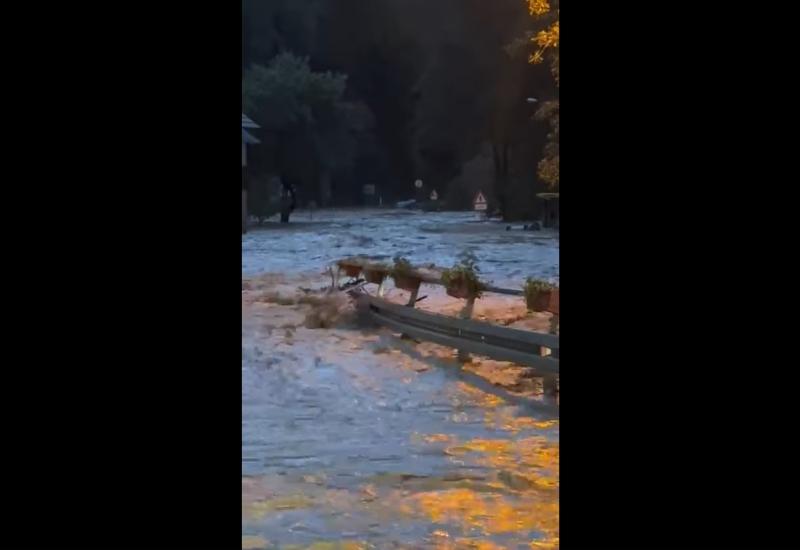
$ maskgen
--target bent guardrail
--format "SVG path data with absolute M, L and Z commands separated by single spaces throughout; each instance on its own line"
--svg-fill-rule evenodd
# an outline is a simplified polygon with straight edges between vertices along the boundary
M 357 277 L 363 272 L 367 283 L 378 284 L 376 295 L 371 295 L 364 290 L 364 283 L 351 291 L 351 296 L 357 299 L 361 310 L 368 313 L 373 321 L 406 335 L 457 349 L 461 360 L 466 360 L 470 353 L 528 366 L 547 380 L 559 376 L 559 338 L 555 331 L 558 321 L 558 310 L 552 311 L 551 334 L 509 328 L 471 319 L 476 296 L 466 297 L 466 304 L 458 318 L 419 310 L 414 307 L 418 300 L 419 285 L 409 288 L 410 296 L 407 304 L 403 305 L 392 303 L 384 299 L 385 281 L 388 277 L 387 266 L 361 258 L 348 258 L 337 262 L 337 269 L 331 273 L 335 287 L 343 269 L 350 277 Z M 441 277 L 442 269 L 432 266 L 427 268 L 415 268 L 412 276 L 422 283 L 445 286 Z M 523 296 L 523 290 L 507 289 L 486 285 L 482 292 L 518 296 Z M 379 278 L 374 273 L 384 273 Z

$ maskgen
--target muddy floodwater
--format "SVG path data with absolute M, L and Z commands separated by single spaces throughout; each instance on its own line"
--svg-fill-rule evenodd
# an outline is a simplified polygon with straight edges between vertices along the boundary
M 428 214 L 389 210 L 298 213 L 290 225 L 255 229 L 242 238 L 242 548 L 345 549 L 370 548 L 514 548 L 558 548 L 559 427 L 557 401 L 541 394 L 541 385 L 520 367 L 478 357 L 463 367 L 449 348 L 402 339 L 387 329 L 363 326 L 346 297 L 327 297 L 314 291 L 330 280 L 322 272 L 335 259 L 358 253 L 386 259 L 402 254 L 413 262 L 449 265 L 462 250 L 473 250 L 486 279 L 498 285 L 519 287 L 527 276 L 558 279 L 558 240 L 547 232 L 506 231 L 506 224 L 480 222 L 470 213 Z M 547 314 L 529 314 L 518 297 L 489 297 L 478 301 L 475 318 L 526 329 L 547 330 Z M 420 308 L 455 314 L 462 304 L 437 288 L 422 286 Z M 388 298 L 402 303 L 408 294 L 391 289 Z

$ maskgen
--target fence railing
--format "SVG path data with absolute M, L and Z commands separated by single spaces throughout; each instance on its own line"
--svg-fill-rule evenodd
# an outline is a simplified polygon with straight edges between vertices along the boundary
M 558 310 L 552 311 L 551 334 L 515 329 L 471 319 L 477 297 L 471 296 L 465 298 L 466 304 L 457 318 L 415 309 L 421 284 L 446 286 L 442 280 L 442 269 L 434 266 L 416 267 L 405 273 L 420 283 L 407 289 L 410 294 L 408 302 L 404 305 L 392 303 L 384 299 L 387 281 L 391 276 L 391 267 L 365 258 L 353 257 L 339 260 L 333 274 L 333 282 L 336 287 L 343 271 L 352 278 L 362 277 L 378 286 L 375 295 L 353 292 L 362 307 L 378 323 L 412 337 L 459 349 L 459 359 L 466 360 L 470 353 L 529 366 L 547 379 L 558 375 L 559 361 L 559 339 L 556 333 L 558 322 Z M 482 292 L 523 297 L 524 291 L 486 285 Z

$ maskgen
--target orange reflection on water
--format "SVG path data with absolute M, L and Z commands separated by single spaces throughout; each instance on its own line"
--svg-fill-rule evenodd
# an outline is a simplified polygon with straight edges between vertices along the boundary
M 529 542 L 531 548 L 557 548 L 559 539 L 559 508 L 558 501 L 559 445 L 539 435 L 517 439 L 473 439 L 459 443 L 445 434 L 434 434 L 423 438 L 424 442 L 448 444 L 444 452 L 462 462 L 487 467 L 490 473 L 479 491 L 476 487 L 463 487 L 414 493 L 404 500 L 402 510 L 408 514 L 422 515 L 433 523 L 447 526 L 454 537 L 437 537 L 437 548 L 457 550 L 463 548 L 503 548 L 492 541 L 481 538 L 496 535 L 518 534 L 523 539 L 534 533 L 537 539 Z
M 498 396 L 485 392 L 462 381 L 458 381 L 457 385 L 458 393 L 466 396 L 470 403 L 487 409 L 493 409 L 499 406 L 506 404 L 505 400 Z

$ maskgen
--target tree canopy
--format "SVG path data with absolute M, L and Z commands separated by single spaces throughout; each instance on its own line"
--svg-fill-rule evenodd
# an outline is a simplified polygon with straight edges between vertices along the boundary
M 553 0 L 553 6 L 546 0 L 528 0 L 530 14 L 541 24 L 546 26 L 531 36 L 530 40 L 536 48 L 529 58 L 531 64 L 540 64 L 549 56 L 551 64 L 551 68 L 556 84 L 559 85 L 559 35 L 560 21 L 558 7 L 558 0 Z M 544 149 L 544 157 L 539 161 L 538 168 L 539 177 L 555 190 L 559 188 L 559 100 L 556 99 L 543 104 L 537 113 L 537 119 L 549 121 L 550 131 L 548 135 L 548 141 Z
M 243 0 L 243 109 L 262 126 L 262 143 L 251 150 L 254 178 L 269 174 L 296 182 L 306 200 L 324 201 L 327 188 L 331 204 L 357 204 L 364 184 L 374 184 L 386 201 L 412 197 L 414 179 L 420 179 L 443 196 L 459 196 L 449 191 L 450 185 L 482 190 L 509 218 L 530 216 L 536 190 L 545 190 L 549 177 L 540 165 L 553 141 L 550 120 L 532 119 L 534 108 L 525 99 L 532 95 L 543 103 L 557 98 L 557 88 L 550 70 L 541 63 L 529 64 L 528 56 L 508 55 L 507 45 L 531 30 L 531 20 L 552 36 L 553 30 L 539 15 L 532 19 L 528 0 L 370 0 Z M 485 157 L 494 167 L 487 182 L 483 169 L 469 171 Z M 543 42 L 545 57 L 554 49 L 552 39 Z

